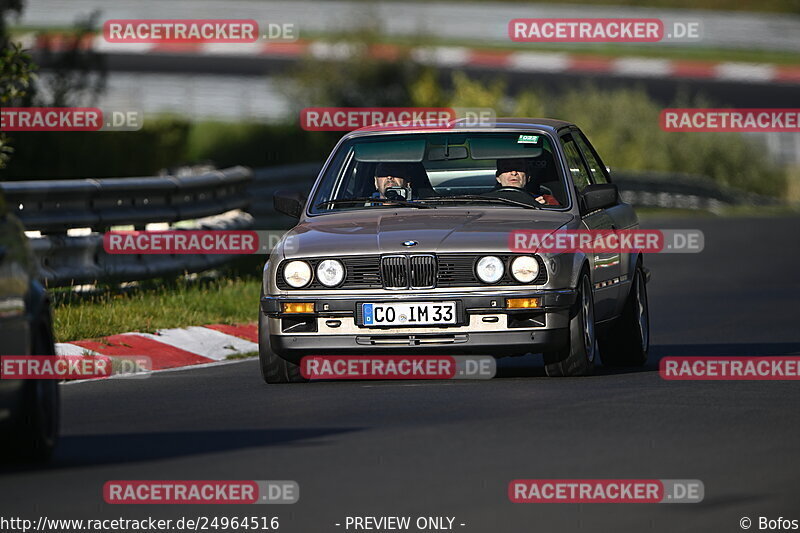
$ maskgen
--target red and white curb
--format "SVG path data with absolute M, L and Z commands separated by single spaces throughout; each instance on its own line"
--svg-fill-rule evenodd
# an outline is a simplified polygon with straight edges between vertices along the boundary
M 152 370 L 159 370 L 224 361 L 230 356 L 258 352 L 258 333 L 256 324 L 235 325 L 215 324 L 201 327 L 194 327 L 158 330 L 155 334 L 133 332 L 109 336 L 98 340 L 83 340 L 56 344 L 56 355 L 103 355 L 112 357 L 117 356 L 148 356 L 152 361 Z
M 408 52 L 419 61 L 433 66 L 493 68 L 516 72 L 600 74 L 627 77 L 702 79 L 720 81 L 735 82 L 800 84 L 800 66 L 763 63 L 714 62 L 691 60 L 674 60 L 634 57 L 611 57 L 555 52 L 506 51 L 449 46 L 405 48 L 395 45 L 381 44 L 370 47 L 370 54 L 374 57 L 390 60 Z M 353 44 L 318 41 L 232 43 L 109 43 L 100 35 L 90 35 L 80 44 L 83 49 L 93 49 L 99 53 L 247 57 L 298 58 L 307 54 L 318 59 L 344 59 L 353 53 Z M 19 38 L 27 48 L 57 50 L 66 48 L 66 40 L 60 35 L 41 35 L 27 34 Z

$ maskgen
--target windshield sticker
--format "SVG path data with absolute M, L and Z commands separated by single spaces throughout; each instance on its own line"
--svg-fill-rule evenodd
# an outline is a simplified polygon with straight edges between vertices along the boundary
M 534 144 L 535 144 L 539 142 L 539 137 L 541 136 L 535 135 L 520 135 L 517 142 L 519 143 Z

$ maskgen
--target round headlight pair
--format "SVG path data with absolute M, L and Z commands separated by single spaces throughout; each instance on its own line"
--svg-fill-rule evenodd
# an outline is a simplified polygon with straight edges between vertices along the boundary
M 310 264 L 305 261 L 295 260 L 286 264 L 283 274 L 284 278 L 289 285 L 294 288 L 302 288 L 310 283 L 312 276 L 312 272 Z M 330 259 L 321 261 L 316 267 L 317 279 L 324 285 L 330 287 L 340 284 L 344 278 L 345 272 L 344 267 L 341 262 L 337 260 Z
M 539 273 L 539 265 L 536 259 L 531 256 L 518 256 L 511 263 L 511 273 L 515 280 L 521 283 L 529 283 L 536 279 Z M 476 273 L 479 279 L 485 283 L 496 283 L 501 279 L 504 273 L 504 265 L 502 260 L 495 256 L 485 256 L 480 259 L 476 266 Z

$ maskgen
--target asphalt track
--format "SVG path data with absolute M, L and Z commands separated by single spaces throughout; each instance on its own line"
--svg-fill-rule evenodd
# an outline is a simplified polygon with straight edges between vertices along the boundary
M 654 275 L 649 286 L 653 331 L 650 364 L 642 370 L 604 371 L 590 378 L 546 379 L 539 358 L 504 362 L 501 376 L 490 381 L 413 382 L 326 382 L 285 386 L 263 385 L 254 360 L 229 365 L 160 374 L 144 380 L 119 380 L 63 386 L 63 437 L 53 465 L 42 469 L 5 468 L 0 477 L 0 516 L 82 518 L 278 515 L 284 532 L 335 532 L 346 516 L 455 516 L 458 532 L 497 532 L 740 531 L 739 518 L 764 516 L 800 519 L 800 391 L 798 382 L 667 382 L 658 377 L 657 362 L 662 356 L 758 356 L 800 354 L 796 309 L 800 301 L 798 217 L 726 219 L 714 218 L 648 220 L 646 227 L 703 229 L 707 248 L 700 254 L 651 255 L 646 260 Z M 114 506 L 103 503 L 102 484 L 112 479 L 290 479 L 300 482 L 300 502 L 290 506 Z M 705 500 L 698 504 L 511 504 L 506 496 L 508 481 L 518 478 L 614 478 L 701 479 L 705 485 Z

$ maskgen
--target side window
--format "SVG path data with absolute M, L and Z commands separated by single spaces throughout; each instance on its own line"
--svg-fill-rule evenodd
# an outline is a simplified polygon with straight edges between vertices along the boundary
M 359 183 L 359 169 L 363 175 L 365 173 L 364 164 L 356 163 L 348 166 L 343 177 L 344 187 L 344 191 L 337 195 L 346 198 L 351 198 L 360 195 L 357 186 Z
M 577 146 L 571 135 L 566 135 L 561 138 L 570 172 L 576 189 L 580 192 L 591 183 L 588 171 L 585 166 Z
M 599 184 L 609 183 L 606 169 L 602 162 L 596 154 L 583 134 L 577 133 L 574 138 L 582 153 L 588 165 L 594 183 Z

